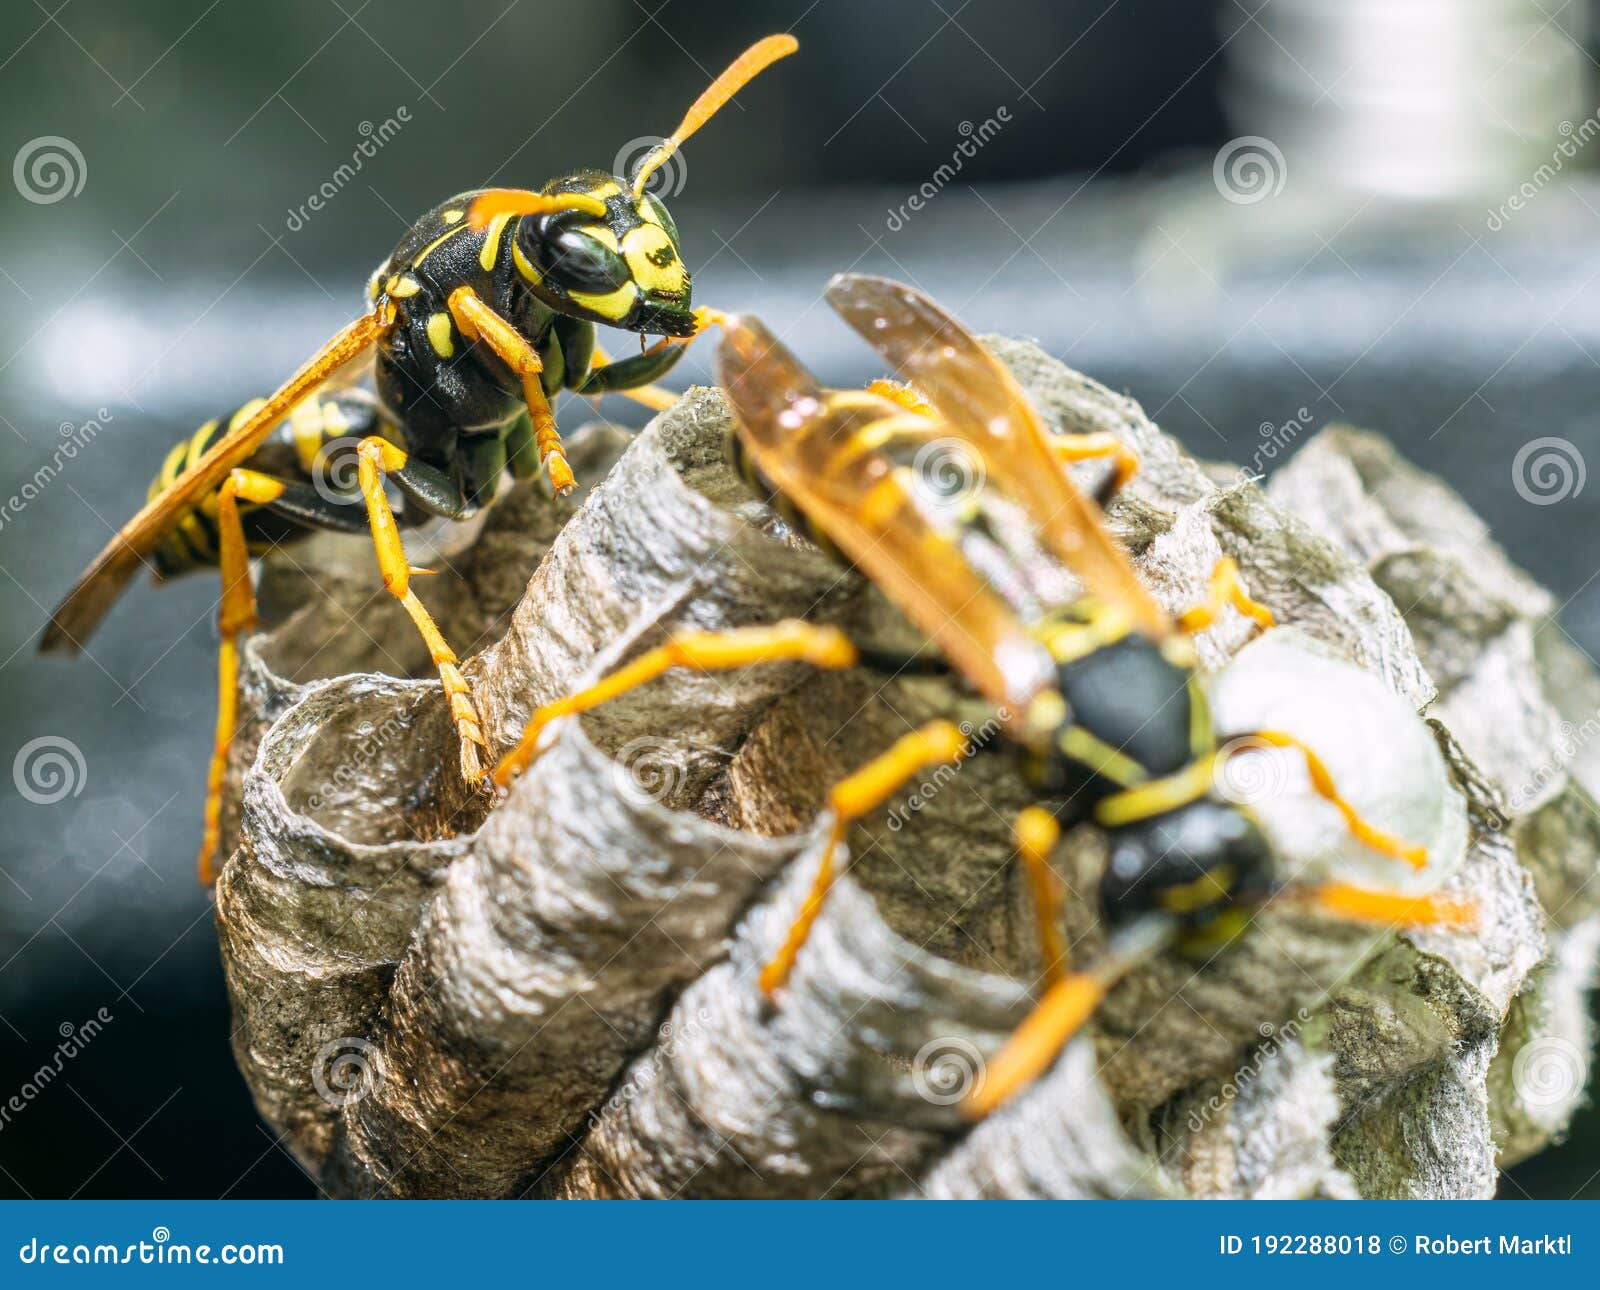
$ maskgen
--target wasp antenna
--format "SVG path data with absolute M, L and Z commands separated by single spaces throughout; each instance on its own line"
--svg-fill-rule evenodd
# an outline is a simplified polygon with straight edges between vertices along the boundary
M 1328 882 L 1293 893 L 1317 911 L 1348 921 L 1378 924 L 1394 928 L 1414 928 L 1433 927 L 1452 930 L 1469 930 L 1477 924 L 1477 910 L 1472 903 L 1434 895 L 1415 896 L 1402 893 L 1366 889 L 1339 882 Z
M 675 130 L 647 154 L 633 174 L 632 195 L 635 201 L 642 196 L 649 178 L 697 131 L 704 125 L 741 89 L 774 62 L 797 51 L 799 42 L 791 35 L 783 33 L 767 36 L 746 49 L 710 84 L 689 109 Z
M 607 212 L 604 201 L 589 194 L 574 192 L 543 194 L 528 189 L 487 189 L 472 201 L 468 209 L 468 223 L 474 231 L 483 231 L 496 216 L 503 214 L 520 215 L 553 213 L 562 211 L 575 210 L 603 218 Z

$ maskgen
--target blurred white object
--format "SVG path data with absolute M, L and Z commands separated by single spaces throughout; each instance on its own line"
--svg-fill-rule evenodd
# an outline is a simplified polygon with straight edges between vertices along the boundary
M 1497 192 L 1549 157 L 1552 146 L 1593 110 L 1584 92 L 1588 64 L 1581 46 L 1587 24 L 1583 0 L 1265 0 L 1226 0 L 1221 19 L 1229 64 L 1226 102 L 1235 129 L 1270 138 L 1292 158 L 1297 178 L 1400 199 L 1456 199 Z

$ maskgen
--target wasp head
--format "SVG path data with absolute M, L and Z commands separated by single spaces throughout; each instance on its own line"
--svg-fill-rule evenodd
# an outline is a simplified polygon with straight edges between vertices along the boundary
M 676 226 L 666 208 L 649 192 L 633 197 L 625 181 L 599 172 L 583 172 L 551 182 L 543 191 L 548 194 L 579 192 L 598 199 L 606 208 L 604 217 L 578 210 L 522 217 L 515 244 L 533 289 L 548 306 L 562 314 L 634 332 L 681 337 L 695 334 L 690 276 L 683 263 Z

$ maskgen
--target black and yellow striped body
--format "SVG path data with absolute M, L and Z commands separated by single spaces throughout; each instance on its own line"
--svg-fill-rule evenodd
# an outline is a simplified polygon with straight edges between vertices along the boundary
M 1269 850 L 1254 822 L 1240 806 L 1217 798 L 1213 776 L 1218 744 L 1190 641 L 1177 633 L 1159 640 L 1135 630 L 1127 613 L 1087 598 L 1043 609 L 1007 573 L 1013 559 L 983 503 L 981 488 L 967 490 L 963 478 L 941 490 L 937 470 L 919 466 L 915 455 L 939 433 L 936 420 L 921 426 L 892 414 L 860 424 L 834 462 L 872 452 L 887 460 L 902 495 L 895 505 L 915 505 L 971 566 L 1013 603 L 1052 666 L 1051 681 L 1035 693 L 1022 725 L 1028 734 L 997 741 L 1011 752 L 1026 785 L 1063 825 L 1092 820 L 1108 835 L 1109 861 L 1099 892 L 1104 919 L 1115 930 L 1156 909 L 1178 917 L 1180 951 L 1204 956 L 1242 931 L 1248 920 L 1248 897 L 1265 895 L 1272 887 Z M 796 530 L 841 560 L 845 559 L 809 515 L 764 475 L 737 433 L 729 433 L 727 458 L 753 493 Z
M 483 346 L 466 342 L 448 306 L 452 293 L 467 287 L 527 340 L 543 364 L 539 380 L 548 398 L 565 388 L 586 393 L 640 387 L 660 378 L 682 356 L 682 345 L 666 345 L 645 358 L 624 360 L 597 386 L 591 371 L 597 322 L 627 330 L 680 337 L 694 334 L 689 275 L 683 267 L 671 218 L 652 197 L 634 200 L 616 177 L 588 171 L 549 184 L 547 192 L 584 192 L 606 203 L 605 219 L 579 212 L 550 216 L 496 214 L 480 231 L 467 218 L 477 192 L 460 193 L 422 216 L 370 279 L 369 297 L 393 306 L 396 322 L 378 344 L 376 388 L 384 408 L 404 430 L 407 450 L 418 460 L 442 469 L 466 467 L 460 482 L 469 497 L 486 487 L 456 455 L 462 439 L 504 438 L 525 408 L 520 378 Z
M 1108 863 L 1099 888 L 1102 915 L 1113 930 L 1157 910 L 1179 918 L 1181 951 L 1203 957 L 1242 932 L 1248 921 L 1248 898 L 1265 896 L 1273 887 L 1269 849 L 1251 817 L 1239 805 L 1217 798 L 1214 773 L 1218 745 L 1206 697 L 1189 641 L 1176 635 L 1159 642 L 1133 631 L 1118 609 L 1083 600 L 1053 612 L 1033 629 L 1055 664 L 1055 684 L 1035 698 L 1029 724 L 1047 734 L 1036 746 L 1017 745 L 1021 774 L 1035 793 L 1056 804 L 1055 814 L 1065 823 L 1091 819 L 1107 833 Z
M 357 387 L 325 392 L 305 402 L 261 444 L 243 466 L 280 479 L 308 482 L 330 498 L 347 491 L 359 517 L 359 493 L 355 491 L 355 447 L 367 435 L 393 436 L 373 395 Z M 213 568 L 218 564 L 217 491 L 213 491 L 182 517 L 152 558 L 159 576 L 168 577 L 194 568 Z M 230 416 L 209 421 L 170 450 L 146 495 L 152 499 L 167 489 L 179 474 L 193 465 L 217 438 L 250 416 L 261 403 L 259 399 L 243 405 Z M 272 545 L 290 542 L 308 532 L 307 524 L 275 510 L 243 502 L 239 508 L 251 555 L 259 555 Z

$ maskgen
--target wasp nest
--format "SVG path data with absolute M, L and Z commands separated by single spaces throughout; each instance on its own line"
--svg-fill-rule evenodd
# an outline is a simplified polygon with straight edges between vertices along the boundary
M 1589 1040 L 1582 1003 L 1597 939 L 1600 756 L 1571 734 L 1600 711 L 1600 682 L 1550 622 L 1550 598 L 1499 555 L 1463 502 L 1369 434 L 1326 430 L 1263 488 L 1184 454 L 1137 407 L 1023 343 L 992 341 L 1056 428 L 1122 436 L 1145 466 L 1112 508 L 1112 523 L 1164 604 L 1194 602 L 1218 556 L 1230 553 L 1285 626 L 1257 639 L 1233 618 L 1201 641 L 1222 734 L 1283 726 L 1313 741 L 1351 799 L 1380 826 L 1430 846 L 1425 879 L 1478 906 L 1475 934 L 1392 934 L 1275 908 L 1205 970 L 1165 959 L 1128 978 L 1045 1077 L 977 1127 L 963 1123 L 956 1104 L 1038 992 L 1038 954 L 1008 832 L 1023 795 L 1002 756 L 931 774 L 851 834 L 852 858 L 776 1008 L 754 982 L 798 906 L 822 841 L 816 818 L 826 786 L 925 718 L 959 713 L 977 729 L 987 716 L 946 681 L 770 666 L 711 676 L 675 673 L 552 733 L 545 755 L 494 811 L 461 785 L 444 703 L 429 671 L 405 617 L 379 596 L 365 543 L 328 541 L 315 586 L 293 569 L 267 569 L 262 600 L 279 624 L 247 650 L 244 707 L 254 713 L 233 765 L 235 849 L 217 888 L 218 927 L 236 1016 L 235 1053 L 263 1114 L 329 1194 L 405 1196 L 1487 1196 L 1498 1171 L 1558 1135 L 1583 1093 Z M 906 628 L 875 590 L 789 533 L 722 465 L 727 413 L 715 390 L 693 390 L 631 442 L 602 425 L 573 436 L 582 505 L 522 486 L 493 509 L 470 549 L 444 558 L 424 592 L 464 656 L 489 728 L 506 747 L 532 710 L 681 629 L 720 629 L 801 614 L 882 641 Z M 1246 780 L 1228 787 L 1259 812 L 1289 881 L 1330 874 L 1386 886 L 1417 880 L 1359 852 L 1292 757 L 1268 750 L 1229 762 Z M 1074 957 L 1093 956 L 1100 837 L 1085 827 L 1057 855 Z

